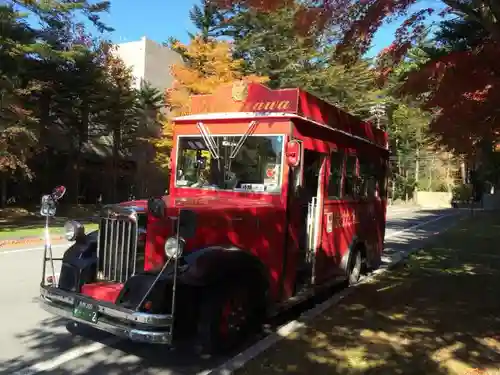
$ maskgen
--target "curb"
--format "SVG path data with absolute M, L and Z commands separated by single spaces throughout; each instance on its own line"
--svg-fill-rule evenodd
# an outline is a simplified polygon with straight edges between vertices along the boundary
M 34 238 L 26 238 L 14 239 L 0 240 L 0 248 L 5 247 L 21 245 L 43 244 L 45 240 L 42 238 L 36 237 L 32 237 Z M 64 236 L 58 236 L 54 237 L 51 237 L 51 241 L 61 241 L 65 239 Z
M 422 244 L 402 253 L 397 254 L 384 268 L 376 270 L 369 275 L 363 278 L 360 282 L 341 291 L 337 294 L 311 309 L 305 312 L 297 319 L 283 325 L 277 331 L 272 333 L 219 366 L 213 369 L 206 370 L 198 373 L 195 375 L 231 375 L 237 370 L 243 367 L 248 362 L 267 350 L 292 333 L 302 334 L 307 327 L 307 323 L 311 321 L 329 308 L 339 303 L 341 300 L 350 295 L 360 286 L 374 281 L 379 277 L 387 272 L 392 270 L 407 259 L 413 254 L 420 249 Z M 466 218 L 463 215 L 451 224 L 433 233 L 433 236 L 445 232 Z M 428 242 L 424 238 L 424 243 Z

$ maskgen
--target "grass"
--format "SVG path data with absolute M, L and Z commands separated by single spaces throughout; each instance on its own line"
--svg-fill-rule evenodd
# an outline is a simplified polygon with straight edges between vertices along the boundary
M 23 208 L 15 207 L 0 209 L 0 240 L 28 237 L 32 237 L 43 236 L 43 231 L 45 222 L 44 218 L 39 216 L 39 209 L 28 210 Z M 56 235 L 63 235 L 63 226 L 67 218 L 80 221 L 84 224 L 87 231 L 93 230 L 97 229 L 97 225 L 93 223 L 89 219 L 95 216 L 97 211 L 96 207 L 92 205 L 86 206 L 67 205 L 59 207 L 57 213 L 56 217 L 51 219 L 51 234 Z
M 33 224 L 27 227 L 6 227 L 0 228 L 0 240 L 10 239 L 14 238 L 31 237 L 43 237 L 44 224 L 40 223 L 41 224 Z M 51 234 L 56 236 L 64 234 L 63 225 L 57 226 L 50 226 Z M 97 229 L 99 225 L 92 223 L 88 224 L 85 224 L 86 233 Z
M 362 285 L 352 294 L 317 318 L 301 334 L 292 334 L 236 371 L 235 375 L 305 374 L 380 375 L 421 375 L 426 374 L 445 375 L 500 374 L 500 297 L 498 291 L 500 287 L 500 214 L 482 213 L 471 219 L 466 219 L 447 232 L 437 236 L 433 242 L 413 255 L 406 263 L 370 283 Z

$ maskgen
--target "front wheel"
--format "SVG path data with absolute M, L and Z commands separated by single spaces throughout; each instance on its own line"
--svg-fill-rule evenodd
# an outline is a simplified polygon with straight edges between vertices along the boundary
M 259 316 L 255 296 L 250 287 L 244 284 L 238 284 L 233 286 L 219 286 L 205 292 L 202 301 L 198 329 L 198 340 L 202 351 L 208 354 L 224 353 L 231 349 L 238 347 L 260 323 L 260 314 Z

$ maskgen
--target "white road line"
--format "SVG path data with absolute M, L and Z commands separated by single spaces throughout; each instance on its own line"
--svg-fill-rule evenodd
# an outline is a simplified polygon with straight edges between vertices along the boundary
M 0 256 L 3 255 L 19 253 L 37 251 L 41 251 L 45 248 L 43 243 L 42 245 L 38 247 L 26 248 L 21 248 L 12 250 L 8 250 L 2 251 L 0 246 Z M 66 243 L 68 244 L 60 244 L 52 245 L 53 250 L 55 248 L 69 247 L 72 244 L 70 243 Z
M 444 218 L 453 216 L 459 214 L 454 212 L 450 214 L 439 216 L 435 218 L 420 223 L 389 234 L 385 236 L 385 239 L 391 238 L 399 235 L 413 229 L 416 229 L 427 224 L 438 221 Z
M 37 374 L 42 372 L 51 371 L 63 364 L 81 357 L 95 352 L 105 348 L 119 341 L 120 340 L 114 337 L 108 341 L 102 342 L 96 342 L 92 344 L 87 346 L 83 346 L 76 348 L 70 350 L 55 358 L 54 359 L 36 363 L 28 367 L 15 372 L 11 375 L 32 375 Z
M 309 320 L 320 314 L 331 306 L 337 303 L 351 293 L 352 293 L 356 286 L 345 290 L 312 309 L 304 313 L 300 319 L 302 322 L 295 320 L 290 322 L 279 328 L 278 332 L 268 336 L 243 352 L 228 361 L 219 368 L 206 370 L 199 373 L 196 375 L 221 374 L 229 375 L 236 369 L 241 367 L 247 362 L 276 343 L 282 338 L 287 336 L 294 331 L 303 328 L 305 324 L 303 320 Z M 70 350 L 50 360 L 39 362 L 13 373 L 12 375 L 32 375 L 56 369 L 60 365 L 100 350 L 119 341 L 119 338 L 113 337 L 100 343 L 94 343 L 88 346 L 80 346 Z M 395 236 L 408 231 L 453 215 L 444 215 L 412 226 L 400 231 L 392 233 L 386 238 Z M 381 274 L 387 270 L 387 264 L 384 269 L 380 270 L 377 274 Z M 366 277 L 360 284 L 366 282 L 372 278 Z M 404 257 L 400 255 L 397 261 L 401 261 Z M 27 252 L 31 249 L 23 249 Z M 57 245 L 60 247 L 65 245 Z

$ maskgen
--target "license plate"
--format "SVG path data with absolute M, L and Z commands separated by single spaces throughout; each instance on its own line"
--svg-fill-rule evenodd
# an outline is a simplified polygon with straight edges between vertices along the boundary
M 80 300 L 76 300 L 73 310 L 73 316 L 92 323 L 97 323 L 99 317 L 98 308 L 96 305 Z

